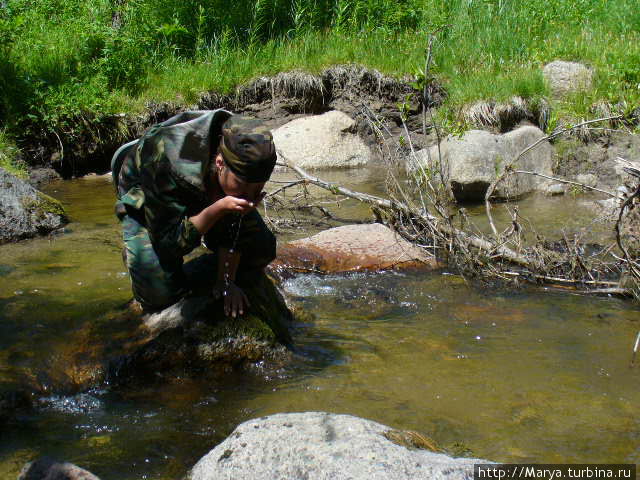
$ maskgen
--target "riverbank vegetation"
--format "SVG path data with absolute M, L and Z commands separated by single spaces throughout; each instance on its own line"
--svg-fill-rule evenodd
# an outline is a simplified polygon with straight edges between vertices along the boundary
M 540 67 L 553 59 L 576 60 L 593 67 L 596 73 L 591 90 L 572 96 L 554 109 L 555 117 L 585 118 L 594 104 L 603 101 L 623 109 L 637 105 L 640 94 L 640 11 L 635 0 L 540 0 L 536 2 L 514 2 L 501 0 L 267 0 L 228 2 L 217 0 L 184 1 L 172 0 L 98 0 L 90 3 L 77 0 L 9 0 L 0 4 L 0 122 L 6 126 L 5 134 L 19 141 L 31 136 L 66 131 L 80 122 L 92 122 L 107 114 L 141 112 L 149 102 L 169 102 L 185 105 L 193 104 L 204 91 L 227 92 L 254 77 L 295 69 L 317 72 L 332 64 L 357 63 L 400 77 L 418 75 L 423 67 L 428 33 L 439 29 L 431 73 L 447 92 L 444 117 L 454 121 L 462 106 L 477 100 L 505 100 L 515 95 L 534 100 L 548 95 Z

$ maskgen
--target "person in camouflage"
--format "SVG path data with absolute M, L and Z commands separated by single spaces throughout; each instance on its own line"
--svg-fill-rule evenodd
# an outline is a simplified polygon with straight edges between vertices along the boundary
M 235 282 L 236 274 L 259 271 L 275 258 L 276 240 L 255 209 L 264 197 L 263 187 L 275 167 L 276 155 L 271 134 L 260 121 L 233 115 L 225 110 L 184 112 L 152 127 L 139 139 L 121 146 L 113 156 L 112 167 L 117 199 L 115 209 L 123 228 L 124 249 L 123 256 L 131 277 L 133 294 L 145 311 L 157 311 L 174 303 L 189 292 L 183 267 L 183 257 L 202 243 L 218 253 L 218 267 L 215 294 L 224 296 L 224 308 L 227 315 L 242 315 L 250 302 Z

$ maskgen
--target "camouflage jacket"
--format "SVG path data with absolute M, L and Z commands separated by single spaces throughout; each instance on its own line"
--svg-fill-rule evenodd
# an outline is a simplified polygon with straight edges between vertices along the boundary
M 122 146 L 115 152 L 112 162 L 112 169 L 117 198 L 116 215 L 121 219 L 128 214 L 134 215 L 146 226 L 152 243 L 159 257 L 168 261 L 185 255 L 201 243 L 201 235 L 188 218 L 197 214 L 211 203 L 205 190 L 204 179 L 217 148 L 223 123 L 232 115 L 228 112 L 221 109 L 212 111 L 196 111 L 184 112 L 152 127 L 139 139 Z

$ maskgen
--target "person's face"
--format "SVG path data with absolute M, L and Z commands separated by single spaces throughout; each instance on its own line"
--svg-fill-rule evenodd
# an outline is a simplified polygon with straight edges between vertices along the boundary
M 252 183 L 243 181 L 239 178 L 227 167 L 221 154 L 218 154 L 215 161 L 218 172 L 218 178 L 220 186 L 226 195 L 244 199 L 250 202 L 254 202 L 258 201 L 265 185 L 265 182 Z

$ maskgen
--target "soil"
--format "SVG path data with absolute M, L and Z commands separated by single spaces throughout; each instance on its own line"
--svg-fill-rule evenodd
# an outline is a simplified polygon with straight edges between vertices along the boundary
M 374 114 L 384 120 L 391 136 L 399 137 L 402 133 L 402 124 L 398 104 L 406 103 L 408 128 L 413 131 L 422 130 L 422 93 L 409 85 L 410 79 L 400 80 L 385 76 L 378 71 L 350 65 L 332 67 L 317 75 L 294 71 L 270 77 L 262 77 L 237 88 L 235 93 L 224 95 L 214 92 L 205 92 L 196 105 L 188 106 L 169 103 L 149 104 L 147 112 L 136 116 L 121 114 L 89 119 L 86 114 L 61 135 L 50 135 L 43 133 L 41 137 L 31 137 L 19 145 L 33 168 L 52 168 L 65 178 L 94 173 L 102 174 L 109 171 L 111 158 L 116 149 L 122 144 L 140 136 L 149 127 L 185 110 L 225 108 L 236 113 L 264 119 L 273 129 L 301 116 L 323 113 L 330 110 L 341 110 L 356 120 L 359 133 L 371 147 L 377 142 L 365 112 L 367 108 Z M 434 108 L 442 104 L 447 94 L 440 86 L 433 84 L 429 87 L 428 108 Z M 433 137 L 417 135 L 414 140 L 418 149 L 434 141 Z
M 150 104 L 143 115 L 131 116 L 123 113 L 97 119 L 79 118 L 75 126 L 63 135 L 31 138 L 20 146 L 33 167 L 38 168 L 32 175 L 32 183 L 39 185 L 60 175 L 66 178 L 94 173 L 102 174 L 109 171 L 112 154 L 122 144 L 140 136 L 147 128 L 184 110 L 225 108 L 236 113 L 263 119 L 271 128 L 276 128 L 296 118 L 336 110 L 341 110 L 356 120 L 359 134 L 376 155 L 378 142 L 372 128 L 371 116 L 383 120 L 383 131 L 393 147 L 409 151 L 409 146 L 399 138 L 405 136 L 399 105 L 405 104 L 406 122 L 415 150 L 436 144 L 436 134 L 422 135 L 422 120 L 423 94 L 411 85 L 412 78 L 396 79 L 358 65 L 333 66 L 317 75 L 296 71 L 258 78 L 237 88 L 233 94 L 203 93 L 196 105 L 188 106 L 170 103 Z M 628 180 L 615 165 L 617 155 L 632 161 L 640 159 L 640 137 L 626 133 L 612 133 L 585 142 L 577 136 L 564 137 L 555 142 L 556 156 L 555 174 L 573 180 L 578 174 L 593 173 L 598 177 L 598 187 L 613 189 Z M 549 114 L 547 105 L 529 105 L 525 100 L 510 103 L 478 102 L 462 113 L 466 120 L 475 122 L 474 127 L 502 133 L 525 123 L 543 127 Z M 427 109 L 434 111 L 445 101 L 447 92 L 435 83 L 429 86 Z

